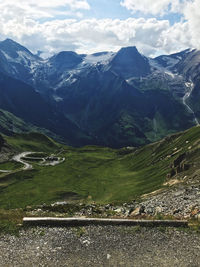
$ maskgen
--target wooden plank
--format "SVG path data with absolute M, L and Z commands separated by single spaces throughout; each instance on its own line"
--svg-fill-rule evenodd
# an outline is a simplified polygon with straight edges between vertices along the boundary
M 67 218 L 47 217 L 24 217 L 23 220 L 23 225 L 30 226 L 77 226 L 98 225 L 117 225 L 134 226 L 138 226 L 136 225 L 147 227 L 155 227 L 159 226 L 174 227 L 188 227 L 188 222 L 184 220 L 143 220 L 121 219 L 110 219 L 104 218 L 106 219 L 98 218 Z

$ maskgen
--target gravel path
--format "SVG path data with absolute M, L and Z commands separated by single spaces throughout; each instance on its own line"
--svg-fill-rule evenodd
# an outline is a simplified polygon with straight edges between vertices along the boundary
M 124 266 L 128 267 L 159 266 L 195 267 L 200 266 L 200 235 L 194 232 L 188 232 L 171 228 L 164 229 L 162 228 L 147 228 L 111 226 L 89 226 L 78 228 L 46 228 L 39 227 L 35 228 L 31 228 L 21 231 L 19 237 L 5 236 L 0 236 L 0 266 L 24 266 L 71 266 Z

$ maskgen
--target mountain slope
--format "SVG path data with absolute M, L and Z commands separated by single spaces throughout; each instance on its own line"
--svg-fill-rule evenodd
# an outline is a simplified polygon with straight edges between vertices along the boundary
M 135 87 L 131 86 L 121 78 L 109 71 L 100 73 L 96 70 L 92 70 L 79 79 L 68 87 L 61 88 L 57 90 L 57 94 L 62 100 L 57 104 L 65 114 L 82 128 L 96 136 L 102 145 L 117 147 L 132 145 L 135 146 L 153 141 L 165 136 L 168 133 L 186 129 L 193 125 L 193 117 L 186 111 L 184 106 L 175 99 L 169 91 L 163 90 L 157 90 L 152 87 L 142 92 Z
M 12 156 L 15 152 L 15 149 L 7 143 L 6 139 L 0 134 L 0 163 L 5 162 L 7 162 Z
M 0 65 L 2 66 L 1 71 L 8 74 L 10 76 L 14 78 L 19 79 L 29 84 L 33 77 L 33 73 L 35 68 L 39 65 L 42 60 L 42 59 L 37 56 L 32 54 L 29 50 L 17 43 L 10 39 L 6 39 L 5 41 L 0 42 L 0 61 L 5 63 Z
M 30 86 L 18 80 L 12 78 L 0 72 L 0 108 L 4 110 L 8 111 L 27 122 L 41 128 L 45 128 L 51 132 L 64 138 L 66 142 L 71 144 L 78 145 L 83 142 L 84 144 L 84 137 L 88 144 L 88 137 L 75 125 L 62 115 L 58 112 L 46 101 Z

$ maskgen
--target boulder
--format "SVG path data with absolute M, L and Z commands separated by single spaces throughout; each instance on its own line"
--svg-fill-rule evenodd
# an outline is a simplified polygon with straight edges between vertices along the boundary
M 161 213 L 162 213 L 162 208 L 160 207 L 156 207 L 155 211 L 155 215 L 157 215 Z
M 145 207 L 143 206 L 139 206 L 141 207 L 137 207 L 134 211 L 131 212 L 130 216 L 138 216 L 142 214 L 143 212 L 144 214 Z

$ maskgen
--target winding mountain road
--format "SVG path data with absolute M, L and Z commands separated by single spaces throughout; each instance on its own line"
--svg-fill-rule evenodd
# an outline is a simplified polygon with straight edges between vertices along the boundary
M 21 159 L 24 157 L 29 156 L 27 155 L 34 153 L 32 152 L 24 152 L 19 154 L 14 156 L 13 159 L 15 161 L 23 164 L 24 165 L 23 170 L 29 170 L 33 168 L 33 167 L 32 165 L 28 163 Z
M 33 169 L 33 166 L 31 164 L 24 160 L 22 159 L 24 158 L 31 154 L 35 153 L 39 153 L 37 152 L 23 152 L 19 154 L 18 154 L 13 157 L 13 160 L 17 162 L 21 163 L 25 166 L 21 169 L 25 170 L 29 170 Z M 46 164 L 47 158 L 38 158 L 32 157 L 29 159 L 41 159 L 42 163 L 41 165 L 44 166 L 54 166 L 61 163 L 65 161 L 65 158 L 62 158 L 58 157 L 57 159 L 47 163 Z

